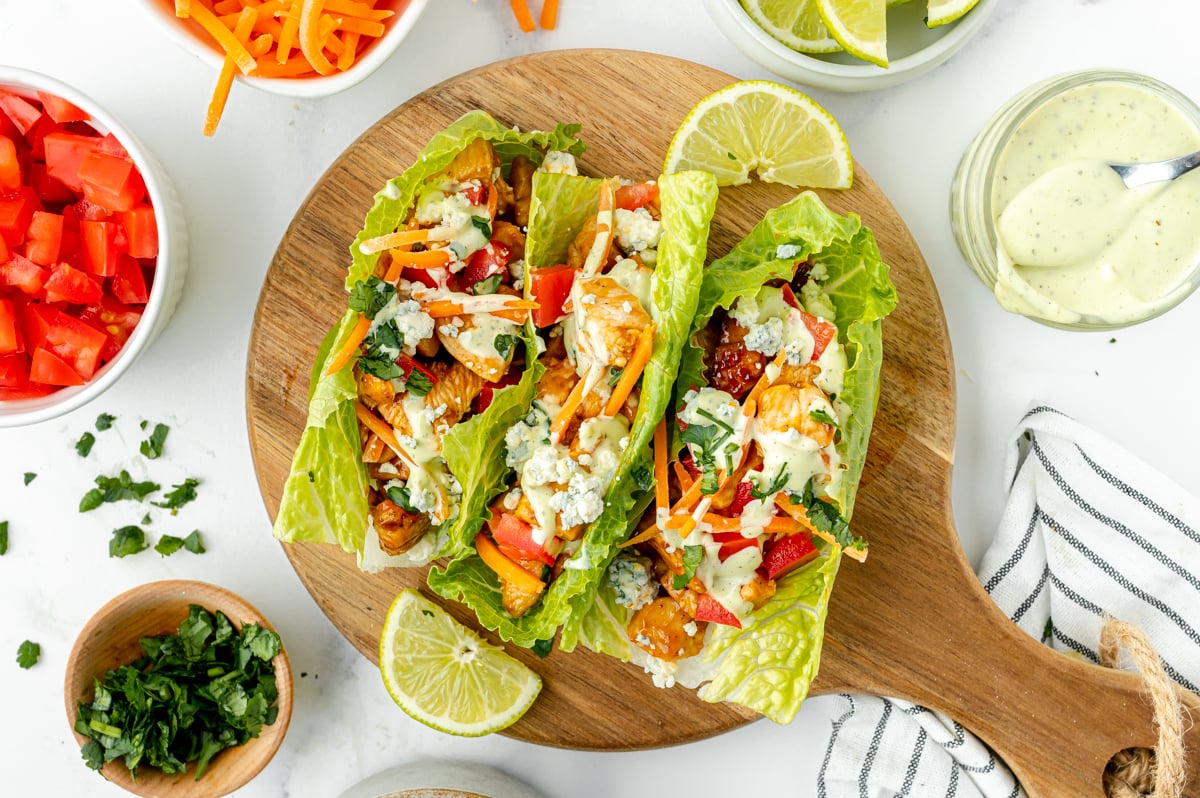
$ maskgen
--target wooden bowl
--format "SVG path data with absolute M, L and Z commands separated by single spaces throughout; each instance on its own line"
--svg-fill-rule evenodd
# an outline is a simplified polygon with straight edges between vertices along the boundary
M 66 667 L 64 700 L 69 724 L 74 728 L 78 703 L 89 703 L 94 697 L 94 677 L 103 677 L 105 671 L 130 663 L 143 654 L 138 641 L 142 637 L 176 633 L 181 622 L 187 618 L 190 604 L 200 605 L 210 612 L 222 611 L 237 628 L 249 621 L 271 629 L 263 615 L 245 600 L 224 588 L 197 581 L 171 580 L 144 584 L 110 600 L 88 621 L 77 638 Z M 172 776 L 150 767 L 139 767 L 135 783 L 121 758 L 105 764 L 100 772 L 107 780 L 138 796 L 160 796 L 166 798 L 210 798 L 224 796 L 246 784 L 266 766 L 281 744 L 290 722 L 293 694 L 293 677 L 285 648 L 273 660 L 278 691 L 278 714 L 274 724 L 264 727 L 260 736 L 240 746 L 227 749 L 215 756 L 199 781 L 194 779 L 194 766 L 188 773 Z M 81 746 L 88 740 L 76 732 L 75 736 Z

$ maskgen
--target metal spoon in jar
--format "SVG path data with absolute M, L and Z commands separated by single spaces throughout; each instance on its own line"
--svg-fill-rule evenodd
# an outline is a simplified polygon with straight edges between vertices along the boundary
M 1132 189 L 1149 183 L 1173 180 L 1191 171 L 1200 165 L 1200 151 L 1167 160 L 1155 162 L 1124 164 L 1109 164 L 1110 168 L 1117 173 L 1127 188 Z

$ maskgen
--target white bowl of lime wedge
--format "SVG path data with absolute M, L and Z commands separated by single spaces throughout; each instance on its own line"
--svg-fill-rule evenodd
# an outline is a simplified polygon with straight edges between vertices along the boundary
M 864 26 L 852 22 L 835 34 L 816 11 L 819 1 L 832 8 L 853 4 L 840 0 L 704 0 L 710 16 L 727 37 L 747 55 L 768 70 L 801 84 L 845 92 L 873 90 L 897 85 L 928 72 L 952 56 L 983 27 L 1000 0 L 887 0 L 886 24 L 875 34 L 855 35 L 855 27 L 861 31 Z M 940 14 L 947 22 L 928 28 L 926 18 L 937 19 Z

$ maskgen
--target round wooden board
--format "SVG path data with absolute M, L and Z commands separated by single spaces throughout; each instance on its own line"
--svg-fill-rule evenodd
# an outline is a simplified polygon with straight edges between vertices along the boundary
M 1152 743 L 1147 710 L 1136 698 L 1137 684 L 1130 676 L 1070 661 L 1037 644 L 1007 620 L 984 593 L 963 555 L 951 519 L 950 488 L 955 402 L 951 348 L 936 289 L 918 248 L 893 206 L 858 164 L 851 191 L 819 193 L 831 209 L 858 213 L 874 232 L 898 290 L 901 305 L 884 323 L 885 353 L 879 409 L 854 517 L 855 530 L 872 542 L 869 561 L 843 565 L 833 596 L 815 694 L 848 691 L 902 696 L 955 715 L 1007 758 L 1033 795 L 1097 795 L 1102 765 L 1122 746 Z M 247 393 L 250 440 L 262 493 L 272 519 L 306 418 L 307 376 L 319 342 L 345 309 L 344 279 L 348 247 L 380 186 L 409 166 L 432 135 L 469 109 L 482 108 L 506 123 L 530 130 L 578 120 L 590 149 L 579 161 L 586 173 L 642 178 L 656 175 L 674 129 L 698 100 L 735 79 L 704 66 L 656 55 L 621 50 L 554 51 L 510 60 L 457 76 L 398 107 L 359 138 L 319 180 L 281 241 L 264 283 L 249 347 Z M 708 737 L 747 723 L 754 715 L 735 706 L 705 704 L 687 689 L 658 690 L 640 669 L 583 650 L 539 659 L 528 651 L 506 648 L 542 676 L 546 687 L 532 709 L 506 733 L 530 742 L 581 749 L 616 750 L 665 746 Z M 369 575 L 358 572 L 353 557 L 330 545 L 291 545 L 284 549 L 309 592 L 337 627 L 372 662 L 386 609 L 400 588 L 424 586 L 424 568 Z M 709 242 L 709 259 L 722 255 L 769 210 L 794 196 L 794 189 L 756 182 L 721 192 Z M 1065 756 L 1059 741 L 1076 738 L 1071 728 L 1090 728 L 1089 742 Z M 471 613 L 454 604 L 447 608 L 461 621 L 478 629 Z M 1097 712 L 1096 701 L 1122 703 Z

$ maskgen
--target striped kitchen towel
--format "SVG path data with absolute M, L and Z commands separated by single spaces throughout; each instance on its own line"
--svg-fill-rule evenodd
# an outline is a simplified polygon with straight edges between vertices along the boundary
M 1009 496 L 994 542 L 983 558 L 978 574 L 990 596 L 1024 631 L 1057 650 L 1098 662 L 1097 646 L 1105 613 L 1141 627 L 1160 656 L 1168 675 L 1193 692 L 1200 683 L 1200 502 L 1149 465 L 1052 407 L 1034 406 L 1021 421 L 1009 448 L 1005 470 Z M 894 699 L 845 695 L 818 778 L 817 795 L 823 798 L 894 798 L 898 796 L 941 796 L 1013 798 L 1025 795 L 1007 768 L 979 741 L 951 719 L 930 710 Z

